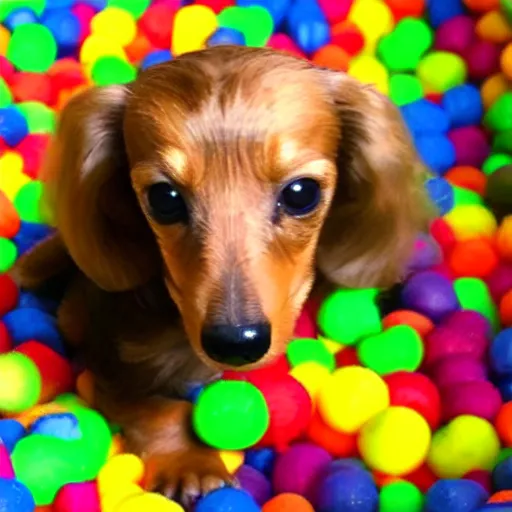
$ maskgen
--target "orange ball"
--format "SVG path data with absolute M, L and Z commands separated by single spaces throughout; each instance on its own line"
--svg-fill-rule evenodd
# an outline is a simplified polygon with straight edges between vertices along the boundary
M 502 52 L 500 62 L 502 71 L 506 77 L 510 80 L 512 80 L 512 42 L 510 42 L 505 48 Z
M 508 447 L 512 447 L 512 400 L 503 404 L 500 409 L 495 419 L 494 425 L 499 436 L 504 446 Z
M 0 192 L 0 237 L 7 238 L 13 238 L 18 232 L 21 225 L 21 220 L 13 204 L 1 189 Z
M 128 58 L 131 62 L 136 63 L 140 61 L 150 52 L 153 47 L 152 45 L 144 33 L 139 29 L 133 41 L 127 46 L 125 48 L 126 53 Z
M 500 8 L 500 0 L 463 0 L 464 4 L 471 10 L 481 12 L 485 12 L 498 9 Z
M 321 48 L 314 54 L 312 59 L 315 64 L 321 67 L 324 67 L 343 72 L 347 71 L 350 60 L 350 56 L 345 50 L 338 46 L 333 44 L 327 44 Z
M 414 17 L 419 18 L 423 15 L 425 8 L 425 0 L 387 0 L 386 3 L 392 12 L 394 17 L 395 21 L 399 21 L 401 19 L 405 17 Z
M 357 436 L 334 430 L 323 421 L 319 414 L 315 412 L 307 430 L 307 437 L 314 443 L 323 448 L 335 458 L 350 457 L 354 456 L 357 452 Z
M 505 503 L 512 502 L 512 490 L 504 490 L 493 494 L 489 499 L 487 503 Z
M 451 269 L 457 277 L 472 277 L 483 278 L 490 274 L 497 266 L 500 261 L 492 244 L 489 240 L 482 238 L 478 239 L 472 239 L 458 242 L 453 249 L 449 257 L 449 265 Z
M 463 188 L 470 190 L 480 195 L 485 193 L 487 181 L 487 177 L 483 172 L 476 168 L 471 166 L 457 166 L 449 170 L 444 176 L 451 184 Z
M 496 236 L 496 246 L 499 253 L 501 257 L 509 261 L 512 261 L 512 215 L 507 215 L 503 220 L 501 224 L 498 229 Z
M 262 506 L 262 512 L 315 512 L 312 506 L 306 499 L 299 495 L 290 493 L 284 493 L 276 496 Z
M 484 14 L 477 22 L 475 28 L 476 35 L 481 39 L 493 43 L 500 44 L 507 43 L 512 37 L 512 29 L 503 13 L 499 11 L 491 11 Z
M 512 288 L 503 296 L 500 302 L 499 309 L 500 319 L 503 326 L 508 327 L 512 327 Z
M 389 329 L 391 327 L 399 325 L 407 325 L 413 328 L 421 337 L 423 340 L 434 328 L 434 323 L 427 317 L 414 311 L 404 310 L 397 310 L 385 316 L 382 323 L 385 329 Z
M 483 104 L 486 110 L 490 108 L 491 106 L 501 95 L 509 90 L 510 86 L 506 76 L 502 73 L 496 73 L 485 80 L 481 87 L 480 91 L 482 99 Z

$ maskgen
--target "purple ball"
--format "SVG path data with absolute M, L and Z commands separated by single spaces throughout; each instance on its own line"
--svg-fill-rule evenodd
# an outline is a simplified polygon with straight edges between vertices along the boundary
M 237 471 L 236 476 L 241 486 L 241 488 L 251 495 L 258 505 L 262 506 L 265 503 L 271 498 L 272 494 L 271 484 L 262 473 L 248 465 L 243 465 Z
M 413 255 L 409 263 L 408 267 L 410 271 L 415 272 L 427 269 L 442 262 L 442 255 L 439 247 L 429 234 L 420 234 L 417 238 L 415 242 Z
M 461 415 L 473 415 L 487 420 L 492 422 L 496 416 L 502 404 L 500 393 L 489 381 L 476 381 L 472 382 L 460 383 L 440 390 L 443 397 L 442 411 L 443 420 L 447 422 Z
M 291 447 L 277 458 L 274 468 L 272 481 L 275 494 L 286 493 L 295 493 L 304 496 L 310 492 L 319 474 L 332 460 L 332 458 L 327 451 L 311 443 L 297 443 Z
M 500 69 L 500 58 L 501 50 L 499 46 L 487 41 L 481 40 L 477 40 L 470 45 L 470 47 L 466 49 L 464 56 L 467 64 L 468 74 L 471 79 L 476 80 L 483 80 L 499 71 Z
M 448 387 L 457 384 L 478 381 L 487 381 L 487 375 L 486 367 L 484 363 L 468 355 L 456 355 L 443 358 L 433 365 L 430 370 L 430 374 L 433 380 L 439 388 Z
M 435 40 L 435 49 L 456 53 L 460 55 L 466 52 L 471 45 L 474 38 L 474 32 L 475 24 L 471 17 L 465 15 L 461 15 L 450 19 L 440 25 L 436 33 Z
M 446 277 L 436 272 L 430 271 L 425 271 L 416 274 L 409 278 L 403 288 L 402 293 L 402 300 L 405 307 L 414 310 L 427 316 L 434 322 L 438 322 L 447 316 L 460 308 L 458 300 L 454 290 L 453 283 Z
M 474 337 L 478 338 L 483 336 L 490 341 L 493 335 L 493 334 L 490 322 L 479 312 L 471 310 L 459 310 L 452 314 L 443 321 L 443 325 L 446 326 L 452 327 L 461 331 L 468 337 L 472 338 Z
M 454 146 L 456 155 L 456 164 L 462 166 L 466 165 L 480 168 L 490 153 L 490 147 L 486 136 L 482 129 L 477 126 L 467 126 L 454 129 L 448 133 L 448 137 Z
M 495 303 L 499 303 L 501 299 L 508 291 L 512 289 L 512 266 L 502 263 L 500 263 L 496 269 L 485 279 L 490 293 Z

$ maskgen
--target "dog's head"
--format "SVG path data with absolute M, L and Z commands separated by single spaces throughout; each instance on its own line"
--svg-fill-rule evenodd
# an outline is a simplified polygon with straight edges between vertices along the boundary
M 157 274 L 163 275 L 170 294 L 180 310 L 191 343 L 202 360 L 221 367 L 260 364 L 283 351 L 301 307 L 311 288 L 316 273 L 339 286 L 390 286 L 399 279 L 414 238 L 424 221 L 418 160 L 398 111 L 386 98 L 344 74 L 318 69 L 304 61 L 268 50 L 224 47 L 186 55 L 174 61 L 147 69 L 132 85 L 92 89 L 73 99 L 63 111 L 46 178 L 57 225 L 72 257 L 84 273 L 106 291 L 121 291 L 135 288 Z

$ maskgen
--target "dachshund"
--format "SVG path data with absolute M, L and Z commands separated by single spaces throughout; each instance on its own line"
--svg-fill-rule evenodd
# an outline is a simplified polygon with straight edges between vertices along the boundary
M 225 369 L 247 370 L 262 367 L 284 352 L 302 306 L 310 293 L 330 287 L 391 287 L 402 279 L 416 235 L 427 227 L 428 219 L 423 183 L 424 171 L 399 112 L 385 96 L 345 74 L 316 67 L 308 61 L 269 49 L 221 46 L 184 55 L 141 72 L 133 83 L 89 89 L 72 98 L 63 111 L 42 177 L 45 187 L 44 201 L 56 230 L 20 259 L 16 272 L 20 285 L 35 290 L 59 274 L 68 276 L 67 290 L 58 313 L 59 326 L 69 342 L 79 346 L 95 379 L 94 406 L 124 430 L 128 448 L 146 461 L 148 488 L 187 502 L 232 481 L 217 451 L 201 444 L 191 432 L 191 405 L 182 398 L 188 385 L 208 382 Z

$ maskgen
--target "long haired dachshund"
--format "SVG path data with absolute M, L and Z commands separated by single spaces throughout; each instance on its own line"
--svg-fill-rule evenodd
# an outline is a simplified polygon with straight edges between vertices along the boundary
M 381 94 L 346 75 L 315 67 L 306 61 L 265 49 L 217 47 L 147 69 L 131 85 L 93 88 L 71 100 L 63 112 L 43 178 L 47 186 L 46 200 L 55 220 L 56 232 L 23 257 L 17 270 L 22 286 L 35 288 L 58 274 L 68 273 L 71 280 L 59 312 L 60 328 L 71 343 L 80 344 L 95 378 L 95 406 L 124 429 L 129 449 L 142 456 L 148 467 L 148 487 L 170 496 L 178 491 L 185 502 L 230 480 L 217 452 L 204 446 L 190 434 L 190 405 L 181 399 L 187 384 L 207 381 L 224 369 L 251 369 L 267 364 L 284 351 L 300 309 L 316 283 L 346 287 L 391 286 L 401 279 L 415 236 L 426 224 L 422 183 L 422 169 L 398 110 Z

